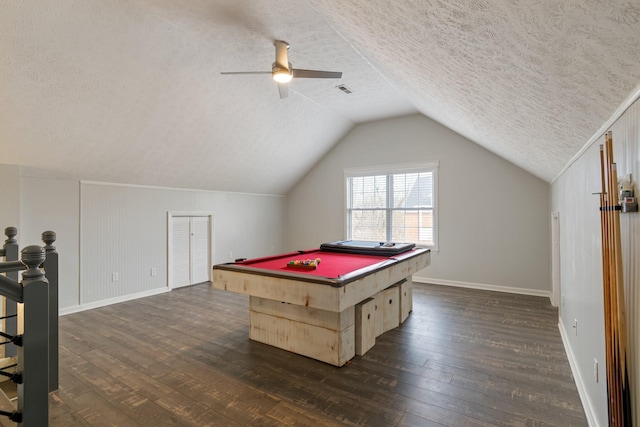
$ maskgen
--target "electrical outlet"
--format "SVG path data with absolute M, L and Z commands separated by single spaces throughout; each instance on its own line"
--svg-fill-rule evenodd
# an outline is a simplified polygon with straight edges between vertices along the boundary
M 578 334 L 578 320 L 576 319 L 574 319 L 574 323 L 573 326 L 575 333 L 576 337 Z
M 594 358 L 593 374 L 595 382 L 598 383 L 599 381 L 599 375 L 598 366 L 598 362 L 596 358 Z
M 117 282 L 119 280 L 119 276 L 117 272 L 113 272 L 115 273 L 112 273 L 112 282 Z
M 151 276 L 156 276 L 157 274 L 157 270 L 154 266 L 154 268 L 151 268 L 150 273 Z
M 564 307 L 565 303 L 564 305 L 565 301 L 565 296 L 563 293 L 561 296 L 561 306 Z
M 231 260 L 233 259 L 233 255 L 232 251 L 229 251 L 228 254 L 228 259 Z

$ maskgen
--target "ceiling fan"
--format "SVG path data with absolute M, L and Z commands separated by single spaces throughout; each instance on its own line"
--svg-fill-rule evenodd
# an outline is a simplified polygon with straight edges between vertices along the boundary
M 291 64 L 288 60 L 288 54 L 289 44 L 285 41 L 275 39 L 274 43 L 276 50 L 276 60 L 272 66 L 272 71 L 255 71 L 233 72 L 220 72 L 224 75 L 247 74 L 271 74 L 273 79 L 277 82 L 280 96 L 280 98 L 286 98 L 288 95 L 288 83 L 294 78 L 342 78 L 342 72 L 298 69 L 292 68 Z

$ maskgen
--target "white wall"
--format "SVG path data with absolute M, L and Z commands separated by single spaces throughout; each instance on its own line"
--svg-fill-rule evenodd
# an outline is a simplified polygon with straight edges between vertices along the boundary
M 19 243 L 21 238 L 20 221 L 20 166 L 0 164 L 0 195 L 2 195 L 0 206 L 0 247 L 6 239 L 4 232 L 5 227 L 16 227 L 18 230 L 17 238 Z
M 272 196 L 116 185 L 82 182 L 81 193 L 80 245 L 82 266 L 80 275 L 81 289 L 79 302 L 84 305 L 129 295 L 165 290 L 167 286 L 167 212 L 210 212 L 213 216 L 213 245 L 214 263 L 230 261 L 234 258 L 263 256 L 283 250 L 284 242 L 284 197 Z M 111 280 L 112 273 L 118 273 L 119 278 L 116 283 Z M 157 276 L 150 276 L 151 267 L 157 269 Z
M 358 125 L 289 192 L 287 199 L 287 250 L 315 247 L 321 243 L 344 238 L 344 169 L 367 166 L 415 162 L 439 162 L 438 189 L 439 221 L 438 228 L 439 252 L 432 254 L 432 266 L 414 275 L 415 279 L 440 283 L 550 296 L 550 234 L 549 185 L 465 138 L 422 115 L 414 115 Z
M 560 309 L 560 328 L 577 384 L 591 425 L 607 426 L 607 401 L 605 371 L 605 358 L 600 215 L 598 196 L 593 194 L 601 191 L 599 145 L 605 142 L 603 136 L 596 141 L 552 184 L 552 210 L 560 213 L 560 266 L 562 303 Z M 639 365 L 638 338 L 640 331 L 640 291 L 638 287 L 640 261 L 640 213 L 621 214 L 621 225 L 628 333 L 630 348 L 632 395 L 636 409 L 640 400 L 638 395 Z M 640 175 L 640 102 L 636 101 L 611 127 L 614 144 L 614 159 L 617 163 L 618 177 L 631 172 L 634 176 L 636 196 L 638 195 L 638 179 Z M 594 358 L 599 361 L 600 379 L 596 382 L 593 375 Z M 576 318 L 578 322 L 578 334 L 572 326 Z M 640 422 L 636 414 L 636 426 Z
M 41 244 L 41 232 L 53 229 L 57 234 L 56 248 L 60 254 L 60 310 L 62 314 L 168 290 L 167 271 L 167 230 L 168 212 L 207 212 L 213 214 L 213 263 L 226 262 L 239 257 L 256 257 L 283 252 L 284 246 L 285 197 L 281 196 L 158 188 L 49 179 L 21 176 L 19 166 L 0 165 L 0 196 L 4 202 L 0 206 L 0 219 L 8 226 L 17 226 L 20 245 Z M 113 283 L 110 276 L 114 272 L 119 273 L 119 280 Z M 152 277 L 149 270 L 156 267 L 157 275 Z
M 81 265 L 79 305 L 91 305 L 97 302 L 114 300 L 129 295 L 143 295 L 167 289 L 167 230 L 168 212 L 208 212 L 213 214 L 213 263 L 221 263 L 240 257 L 255 257 L 278 253 L 284 249 L 284 197 L 263 195 L 158 188 L 82 182 L 80 186 L 80 257 Z M 120 277 L 116 283 L 111 280 L 114 271 Z M 150 268 L 156 268 L 157 276 L 150 276 Z
M 28 245 L 42 245 L 41 233 L 48 230 L 55 231 L 57 240 L 54 244 L 59 254 L 59 307 L 68 307 L 77 305 L 79 290 L 79 183 L 75 181 L 22 177 L 20 198 L 21 234 L 20 247 Z

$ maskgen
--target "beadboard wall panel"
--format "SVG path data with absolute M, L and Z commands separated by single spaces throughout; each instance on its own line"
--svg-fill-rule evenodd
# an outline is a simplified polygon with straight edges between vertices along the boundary
M 623 271 L 625 287 L 625 297 L 627 320 L 627 332 L 629 341 L 630 375 L 635 420 L 633 425 L 640 425 L 640 415 L 638 411 L 640 406 L 640 291 L 638 287 L 640 283 L 640 213 L 635 213 L 620 214 L 620 222 L 623 259 Z M 616 161 L 619 178 L 631 173 L 634 181 L 635 196 L 639 197 L 640 159 L 640 101 L 636 101 L 627 111 L 612 127 L 614 142 L 614 159 Z
M 552 185 L 552 210 L 560 214 L 560 266 L 561 288 L 560 327 L 588 418 L 593 426 L 607 426 L 607 403 L 605 357 L 600 220 L 598 196 L 593 194 L 601 191 L 599 145 L 605 141 L 603 135 L 585 151 Z M 632 398 L 634 402 L 634 425 L 640 425 L 637 409 L 640 405 L 639 384 L 640 293 L 638 289 L 640 265 L 640 213 L 625 213 L 620 216 L 629 347 Z M 640 172 L 640 102 L 636 101 L 612 126 L 614 154 L 619 177 L 632 172 L 637 197 Z M 598 360 L 600 375 L 597 383 L 593 375 L 594 359 Z M 573 326 L 576 319 L 578 323 L 577 333 Z
M 56 232 L 56 240 L 54 244 L 59 254 L 59 307 L 66 307 L 78 305 L 79 295 L 79 181 L 48 179 L 32 177 L 21 177 L 20 200 L 20 208 L 21 226 L 18 231 L 21 237 L 20 244 L 21 248 L 27 245 L 42 245 L 41 235 L 43 231 L 51 230 Z
M 158 188 L 86 182 L 80 184 L 80 305 L 121 297 L 126 295 L 143 293 L 167 287 L 167 260 L 168 212 L 201 212 L 213 214 L 213 263 L 225 262 L 236 256 L 261 256 L 282 251 L 284 246 L 284 197 L 276 196 Z M 155 277 L 150 274 L 154 267 L 156 272 Z

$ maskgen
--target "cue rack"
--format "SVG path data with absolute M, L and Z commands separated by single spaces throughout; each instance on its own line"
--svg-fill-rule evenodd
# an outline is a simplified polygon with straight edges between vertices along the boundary
M 606 356 L 606 367 L 609 427 L 626 427 L 632 425 L 632 416 L 629 377 L 626 316 L 620 226 L 620 212 L 621 208 L 618 198 L 618 186 L 617 169 L 613 159 L 612 132 L 608 131 L 605 136 L 605 144 L 600 146 L 600 162 L 602 190 L 600 194 L 600 207 L 602 243 L 603 290 Z

